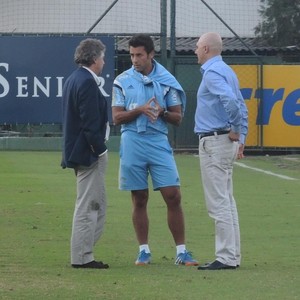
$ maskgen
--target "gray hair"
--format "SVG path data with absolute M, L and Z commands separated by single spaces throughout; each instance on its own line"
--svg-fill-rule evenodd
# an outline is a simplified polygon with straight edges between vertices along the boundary
M 104 55 L 106 48 L 104 44 L 98 39 L 87 38 L 87 39 L 81 41 L 79 45 L 77 47 L 75 51 L 74 58 L 75 63 L 79 65 L 82 65 L 88 67 L 92 65 L 95 61 L 96 59 L 102 55 Z

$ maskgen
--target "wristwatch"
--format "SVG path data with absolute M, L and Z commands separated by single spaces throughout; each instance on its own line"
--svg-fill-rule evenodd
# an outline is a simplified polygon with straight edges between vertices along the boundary
M 164 109 L 163 113 L 163 117 L 166 117 L 168 114 L 169 113 L 167 109 Z

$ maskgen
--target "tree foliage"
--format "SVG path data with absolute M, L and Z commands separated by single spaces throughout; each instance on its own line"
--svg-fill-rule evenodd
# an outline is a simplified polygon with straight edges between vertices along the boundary
M 262 21 L 254 28 L 255 36 L 264 38 L 271 46 L 289 46 L 300 45 L 300 0 L 261 0 L 261 4 L 260 6 L 259 13 L 262 17 Z

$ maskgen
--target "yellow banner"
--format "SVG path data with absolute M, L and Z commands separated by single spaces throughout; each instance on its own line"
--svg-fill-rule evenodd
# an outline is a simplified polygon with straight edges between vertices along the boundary
M 263 66 L 263 70 L 262 74 L 263 82 L 262 89 L 259 89 L 260 84 L 259 79 L 261 77 L 260 66 L 252 65 L 233 65 L 232 67 L 236 72 L 240 82 L 240 87 L 248 108 L 249 118 L 249 131 L 246 144 L 248 146 L 279 147 L 300 147 L 300 66 L 296 65 L 291 66 L 273 65 Z

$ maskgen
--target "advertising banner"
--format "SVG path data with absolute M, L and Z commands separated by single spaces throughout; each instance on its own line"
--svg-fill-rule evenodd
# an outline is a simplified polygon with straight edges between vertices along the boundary
M 39 123 L 53 124 L 62 122 L 61 105 L 62 88 L 65 80 L 77 67 L 74 61 L 74 53 L 77 46 L 87 36 L 0 36 L 0 124 L 41 124 Z M 100 78 L 102 84 L 99 87 L 109 103 L 108 104 L 109 109 L 111 105 L 111 93 L 115 67 L 114 62 L 114 38 L 105 36 L 92 37 L 98 38 L 106 45 L 105 62 L 104 68 Z M 109 114 L 111 119 L 111 110 Z
M 300 147 L 300 83 L 299 79 L 300 69 L 300 65 L 269 65 L 263 66 L 263 85 L 262 89 L 258 88 L 260 75 L 259 66 L 251 65 L 234 65 L 232 67 L 236 72 L 240 82 L 241 91 L 248 107 L 249 119 L 249 132 L 246 144 L 248 146 L 281 147 Z

